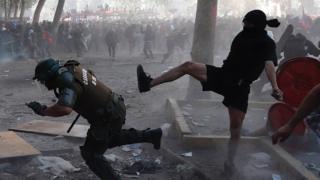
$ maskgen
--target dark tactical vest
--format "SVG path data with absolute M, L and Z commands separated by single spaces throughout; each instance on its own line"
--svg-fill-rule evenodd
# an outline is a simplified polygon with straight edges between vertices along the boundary
M 97 122 L 109 122 L 115 120 L 120 120 L 124 122 L 126 112 L 124 102 L 122 97 L 112 92 L 112 90 L 99 81 L 91 70 L 88 70 L 84 68 L 78 63 L 74 61 L 70 61 L 74 63 L 67 62 L 64 66 L 68 68 L 69 71 L 73 73 L 74 79 L 73 86 L 76 92 L 77 96 L 75 104 L 73 107 L 74 110 L 89 121 L 90 124 Z

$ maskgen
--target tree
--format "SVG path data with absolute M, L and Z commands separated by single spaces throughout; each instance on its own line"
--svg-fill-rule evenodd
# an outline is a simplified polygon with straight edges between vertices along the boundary
M 25 10 L 26 4 L 25 5 L 25 0 L 21 0 L 20 3 L 21 1 L 20 10 L 20 14 L 19 17 L 21 23 L 23 20 Z
M 41 12 L 46 0 L 39 0 L 36 8 L 34 14 L 33 18 L 33 22 L 31 23 L 35 24 L 39 22 Z
M 11 18 L 12 10 L 13 6 L 13 2 L 10 0 L 9 0 L 8 4 L 9 3 L 8 15 L 7 13 L 8 18 Z
M 14 18 L 17 18 L 19 7 L 20 0 L 12 0 L 14 8 Z
M 53 30 L 55 30 L 58 24 L 62 14 L 65 1 L 66 0 L 59 0 L 58 3 L 55 13 L 53 21 L 53 27 L 52 25 Z
M 199 62 L 206 64 L 213 64 L 213 48 L 214 32 L 214 28 L 216 23 L 217 9 L 217 0 L 198 0 L 197 5 L 197 9 L 195 23 L 193 41 L 192 49 L 191 53 L 192 61 Z M 205 96 L 205 93 L 199 93 L 200 84 L 192 78 L 190 78 L 187 96 L 188 99 L 193 98 L 201 98 Z
M 5 15 L 4 13 L 5 20 L 7 20 L 8 16 L 7 1 L 8 0 L 3 0 L 3 5 L 4 11 Z

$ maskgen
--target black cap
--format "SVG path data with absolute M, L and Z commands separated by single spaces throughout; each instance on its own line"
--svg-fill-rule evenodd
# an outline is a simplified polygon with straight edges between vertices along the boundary
M 261 10 L 253 10 L 249 12 L 245 15 L 245 16 L 243 20 L 244 23 L 246 21 L 251 23 L 255 26 L 259 28 L 263 28 L 263 30 L 266 26 L 267 24 L 270 27 L 278 27 L 280 24 L 280 22 L 276 19 L 267 20 L 266 14 Z

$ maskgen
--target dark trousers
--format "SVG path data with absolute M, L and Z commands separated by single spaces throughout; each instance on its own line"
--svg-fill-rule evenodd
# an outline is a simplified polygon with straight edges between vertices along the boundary
M 106 150 L 114 147 L 129 144 L 145 142 L 148 142 L 148 138 L 144 137 L 144 131 L 140 131 L 132 128 L 130 129 L 122 129 L 123 121 L 120 121 L 109 124 L 102 125 L 104 124 L 91 125 L 88 131 L 86 140 L 83 146 L 80 147 L 81 153 L 82 156 L 89 168 L 102 180 L 118 180 L 121 178 L 114 171 L 109 162 L 105 159 L 103 155 Z

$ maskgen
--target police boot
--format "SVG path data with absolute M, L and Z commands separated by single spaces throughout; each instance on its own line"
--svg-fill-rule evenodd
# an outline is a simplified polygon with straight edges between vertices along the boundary
M 160 149 L 161 143 L 162 132 L 161 128 L 153 129 L 148 128 L 148 129 L 142 131 L 142 136 L 146 143 L 147 142 L 152 143 L 153 145 L 154 149 Z

